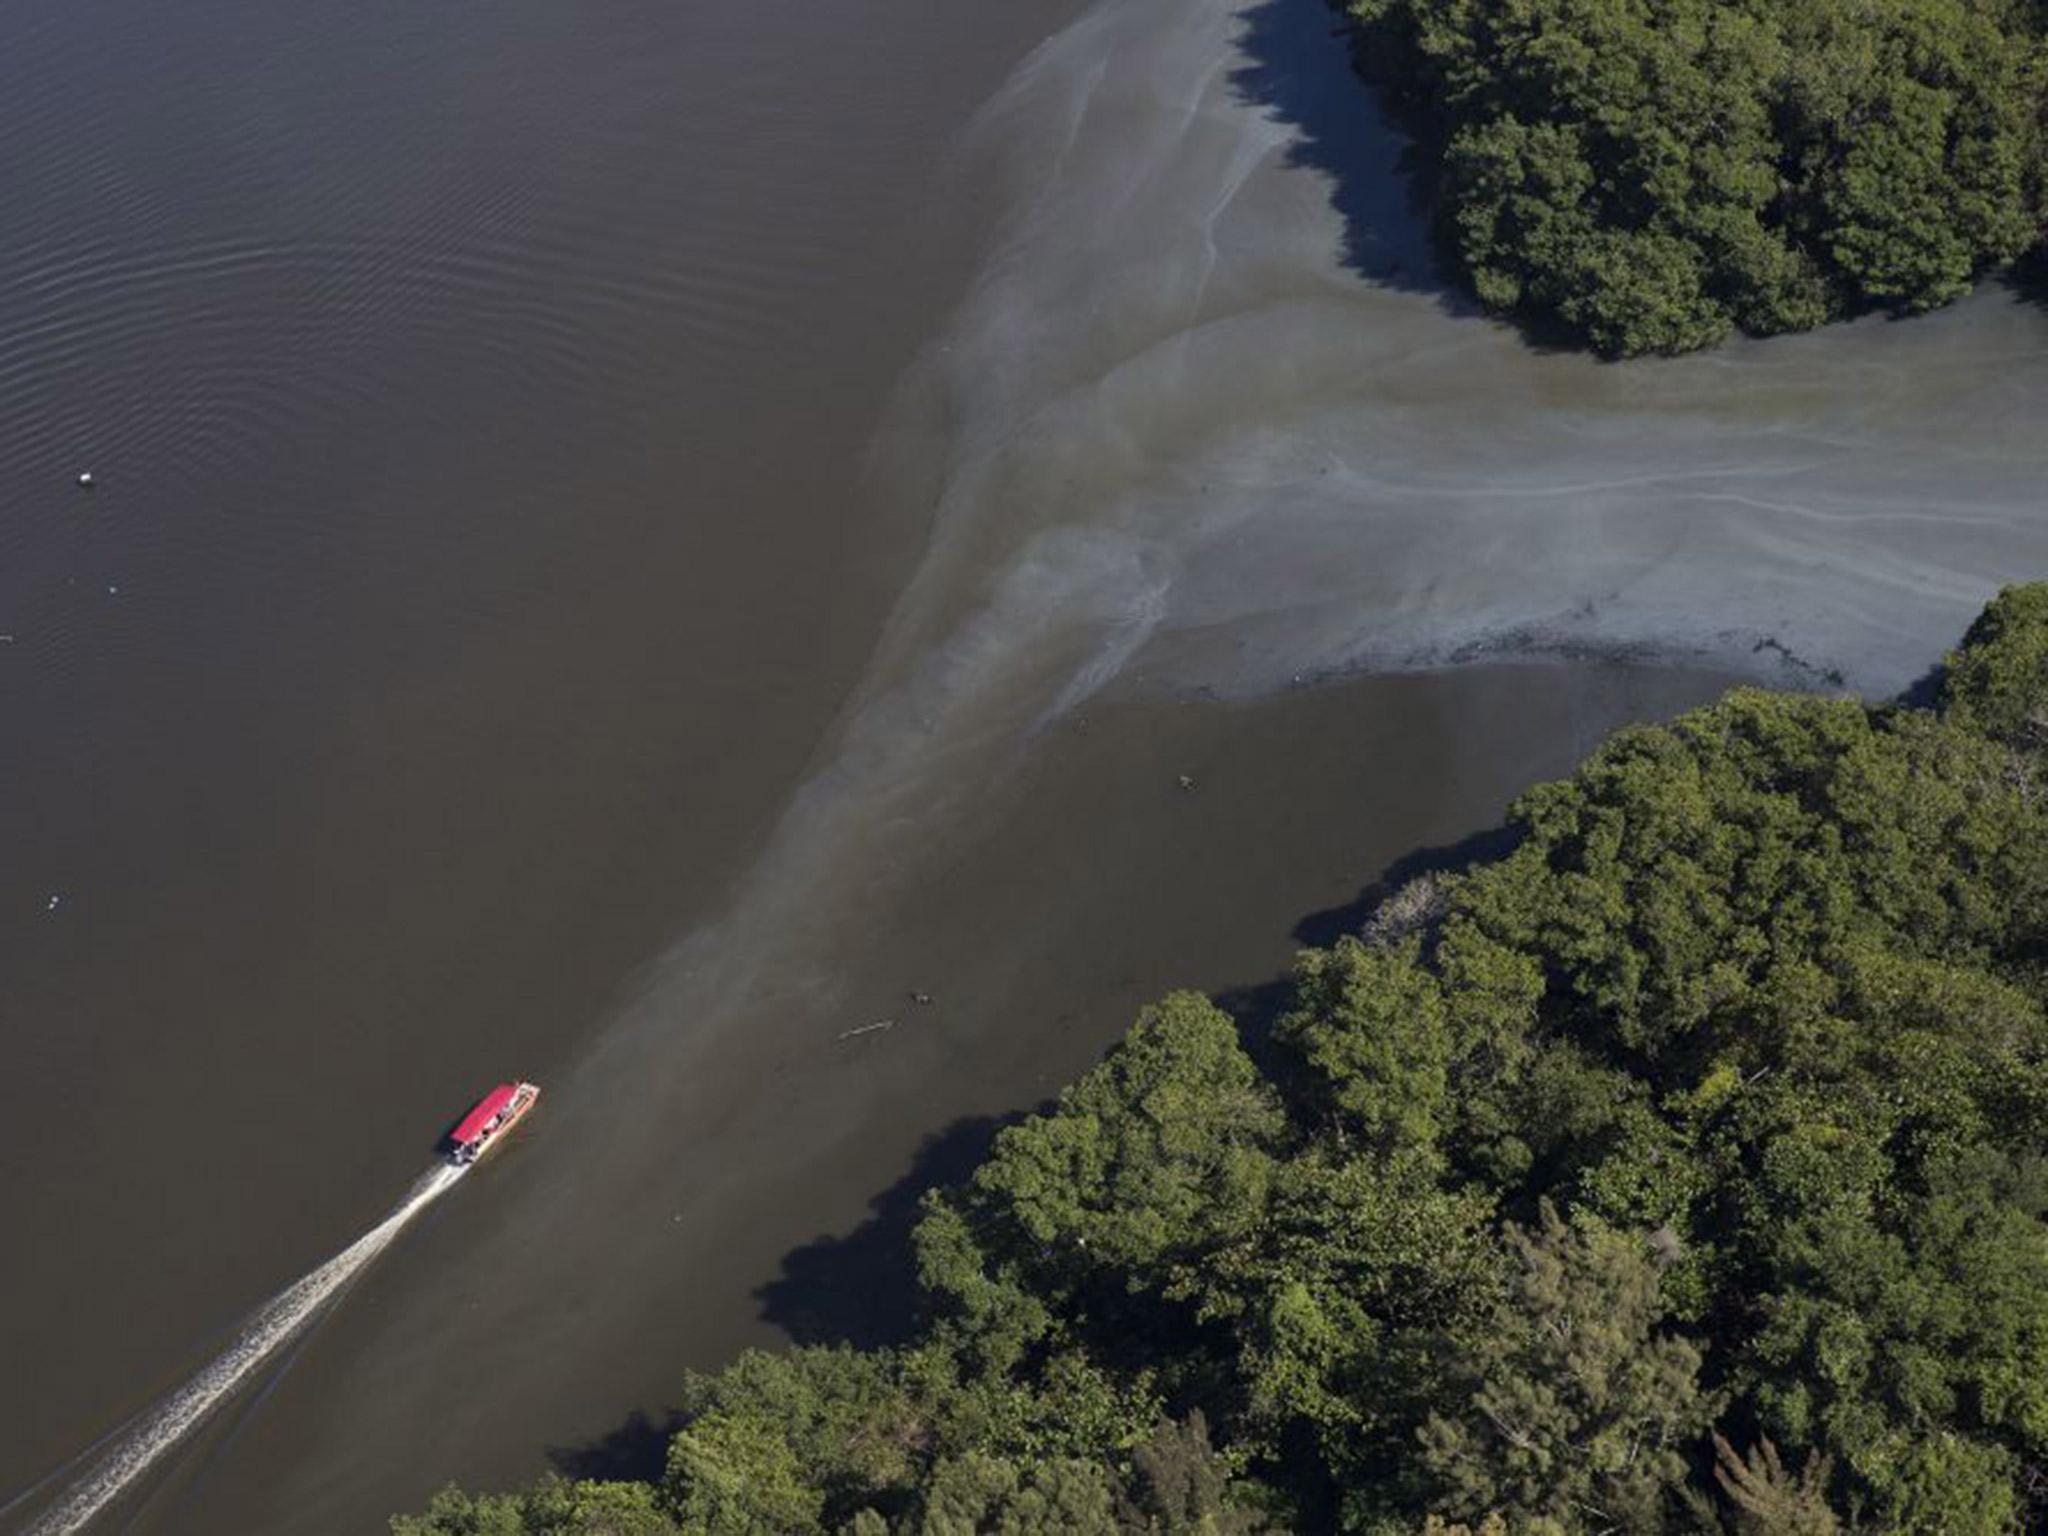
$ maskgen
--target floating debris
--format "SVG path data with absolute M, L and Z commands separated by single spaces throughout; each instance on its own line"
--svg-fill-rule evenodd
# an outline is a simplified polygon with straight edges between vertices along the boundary
M 908 994 L 911 1001 L 918 1006 L 930 1006 L 935 1002 L 932 994 L 919 990 L 913 990 Z
M 79 472 L 76 482 L 81 489 L 91 490 L 96 483 L 93 473 L 89 470 Z
M 1193 791 L 1197 786 L 1196 781 L 1192 776 L 1185 774 L 1180 774 L 1177 778 L 1178 787 L 1183 791 Z
M 61 904 L 62 900 L 61 894 L 51 894 L 48 898 L 45 912 L 55 912 Z
M 842 1041 L 879 1031 L 884 1031 L 894 1027 L 896 1020 L 889 1018 L 846 1030 L 839 1034 L 835 1039 Z

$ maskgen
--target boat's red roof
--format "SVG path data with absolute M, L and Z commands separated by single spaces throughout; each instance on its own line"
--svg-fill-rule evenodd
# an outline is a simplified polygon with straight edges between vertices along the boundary
M 515 1098 L 519 1086 L 514 1083 L 503 1083 L 491 1090 L 464 1118 L 451 1133 L 451 1139 L 458 1143 L 470 1141 L 479 1136 L 492 1119 Z

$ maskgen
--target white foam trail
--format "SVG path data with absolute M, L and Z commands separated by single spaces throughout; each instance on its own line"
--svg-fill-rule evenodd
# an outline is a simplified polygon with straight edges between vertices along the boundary
M 271 1299 L 253 1316 L 226 1351 L 150 1411 L 97 1460 L 92 1470 L 30 1528 L 29 1536 L 72 1536 L 123 1494 L 309 1322 L 391 1244 L 408 1223 L 463 1176 L 468 1169 L 441 1163 L 425 1174 L 383 1220 L 348 1247 Z

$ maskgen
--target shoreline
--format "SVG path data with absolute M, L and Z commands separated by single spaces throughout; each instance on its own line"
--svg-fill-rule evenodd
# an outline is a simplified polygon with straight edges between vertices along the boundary
M 1249 996 L 1281 975 L 1294 948 L 1341 922 L 1388 866 L 1484 833 L 1526 785 L 1562 773 L 1618 723 L 1675 714 L 1741 680 L 1731 673 L 1535 662 L 1435 674 L 1371 676 L 1248 702 L 1103 701 L 1040 734 L 976 823 L 918 854 L 901 898 L 851 917 L 832 942 L 843 967 L 830 997 L 798 977 L 714 1041 L 676 1038 L 673 1049 L 697 1060 L 681 1089 L 648 1095 L 663 1120 L 638 1149 L 578 1147 L 541 1122 L 528 1146 L 412 1235 L 311 1338 L 262 1415 L 217 1427 L 165 1491 L 152 1530 L 366 1528 L 452 1479 L 471 1487 L 509 1487 L 552 1465 L 620 1470 L 645 1448 L 685 1368 L 714 1368 L 748 1345 L 887 1337 L 900 1323 L 901 1235 L 923 1185 L 965 1171 L 997 1122 L 1052 1095 L 1120 1039 L 1139 1006 L 1176 985 Z M 511 1336 L 522 1341 L 486 1402 L 414 1368 L 452 1335 L 480 1350 Z M 484 1245 L 527 1255 L 527 1272 L 469 1280 L 462 1257 Z M 283 1447 L 310 1442 L 348 1450 L 312 1461 L 280 1457 Z M 893 1028 L 841 1041 L 841 1032 L 893 1015 Z M 589 1261 L 552 1273 L 539 1247 Z M 544 1233 L 526 1224 L 539 1211 L 570 1214 Z

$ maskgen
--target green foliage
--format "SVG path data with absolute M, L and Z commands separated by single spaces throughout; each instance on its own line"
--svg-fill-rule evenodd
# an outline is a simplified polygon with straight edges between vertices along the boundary
M 1711 1437 L 1716 1454 L 1715 1479 L 1736 1514 L 1736 1524 L 1741 1536 L 1837 1536 L 1842 1524 L 1827 1503 L 1825 1493 L 1831 1463 L 1825 1456 L 1812 1458 L 1796 1473 L 1789 1471 L 1772 1441 L 1766 1436 L 1746 1455 L 1739 1454 L 1718 1432 Z
M 1268 1528 L 1260 1515 L 1236 1502 L 1226 1466 L 1214 1454 L 1203 1415 L 1197 1410 L 1185 1421 L 1162 1420 L 1151 1439 L 1135 1448 L 1132 1458 L 1132 1477 L 1120 1514 L 1120 1530 L 1151 1536 L 1256 1536 Z
M 1684 1449 L 1704 1429 L 1710 1414 L 1697 1380 L 1701 1356 L 1691 1342 L 1658 1330 L 1663 1310 L 1656 1267 L 1644 1241 L 1596 1225 L 1574 1231 L 1546 1201 L 1537 1230 L 1509 1227 L 1507 1238 L 1517 1262 L 1510 1295 L 1496 1328 L 1473 1339 L 1450 1365 L 1464 1400 L 1453 1416 L 1431 1416 L 1421 1431 L 1423 1463 L 1439 1484 L 1435 1506 L 1476 1519 L 1497 1512 L 1514 1524 L 1648 1533 L 1670 1528 L 1689 1468 Z
M 527 1527 L 538 1536 L 641 1536 L 674 1536 L 680 1529 L 661 1506 L 656 1489 L 637 1483 L 567 1480 L 556 1478 L 544 1481 L 528 1496 Z
M 1496 1512 L 1491 1512 L 1476 1525 L 1446 1520 L 1433 1512 L 1425 1518 L 1422 1528 L 1422 1536 L 1511 1536 L 1507 1521 Z
M 760 1536 L 819 1530 L 826 1494 L 799 1459 L 781 1425 L 766 1414 L 713 1412 L 699 1419 L 677 1435 L 669 1451 L 667 1481 L 683 1530 L 693 1536 L 724 1532 Z
M 1103 1266 L 1173 1275 L 1177 1284 L 1192 1283 L 1184 1271 L 1205 1252 L 1232 1239 L 1264 1203 L 1273 1163 L 1266 1149 L 1285 1124 L 1277 1100 L 1239 1046 L 1232 1021 L 1198 994 L 1180 993 L 1143 1013 L 1121 1051 L 1062 1095 L 1058 1111 L 1003 1131 L 973 1186 L 1026 1243 L 1074 1249 L 1073 1269 L 1086 1272 Z
M 471 1495 L 451 1485 L 434 1494 L 424 1515 L 397 1515 L 390 1521 L 391 1536 L 525 1536 L 532 1530 L 525 1518 L 526 1497 L 518 1495 Z
M 1445 235 L 1478 295 L 1490 308 L 1548 319 L 1607 355 L 1690 351 L 1740 328 L 1758 334 L 1803 329 L 1860 307 L 1924 310 L 1960 297 L 1983 269 L 2009 263 L 2041 238 L 2044 72 L 2040 14 L 2019 0 L 1655 0 L 1351 0 L 1370 70 L 1399 87 L 1437 159 Z
M 424 1515 L 395 1517 L 389 1525 L 393 1536 L 677 1536 L 678 1528 L 661 1504 L 657 1490 L 645 1484 L 597 1481 L 573 1481 L 550 1475 L 524 1494 L 472 1496 L 450 1486 L 435 1495 Z
M 1441 981 L 1417 963 L 1421 941 L 1415 937 L 1389 949 L 1344 937 L 1330 950 L 1303 954 L 1295 971 L 1299 1008 L 1281 1027 L 1330 1085 L 1332 1101 L 1366 1141 L 1384 1150 L 1434 1144 L 1445 1117 L 1452 1043 Z
M 1216 1288 L 1221 1266 L 1262 1227 L 1287 1121 L 1278 1096 L 1241 1048 L 1231 1020 L 1199 995 L 1182 992 L 1143 1012 L 1122 1049 L 1066 1092 L 1053 1112 L 1004 1131 L 966 1189 L 932 1197 L 917 1238 L 922 1275 L 959 1345 L 991 1370 L 1011 1368 L 1029 1347 L 1060 1339 L 1082 1320 L 1098 1337 L 1130 1337 L 1230 1309 L 1230 1298 Z
M 1950 718 L 1988 734 L 2035 751 L 2048 745 L 2048 584 L 2009 588 L 1992 601 L 1972 626 L 1961 649 L 1948 658 L 1944 688 L 1944 710 Z
M 1229 1372 L 1243 1394 L 1230 1421 L 1235 1446 L 1264 1458 L 1280 1458 L 1289 1444 L 1312 1443 L 1320 1464 L 1338 1486 L 1369 1483 L 1389 1454 L 1404 1454 L 1407 1429 L 1436 1398 L 1432 1361 L 1444 1346 L 1490 1326 L 1501 1277 L 1491 1225 L 1491 1201 L 1480 1191 L 1445 1189 L 1435 1161 L 1415 1154 L 1391 1161 L 1349 1155 L 1326 1143 L 1291 1162 L 1284 1171 L 1267 1238 L 1255 1251 L 1237 1257 L 1219 1283 L 1240 1299 Z
M 1103 1467 L 1094 1462 L 1065 1459 L 1050 1460 L 1023 1467 L 974 1453 L 934 1468 L 931 1493 L 917 1529 L 921 1536 L 973 1536 L 984 1531 L 994 1536 L 1049 1536 L 1066 1531 L 1079 1536 L 1115 1536 L 1117 1529 L 1110 1478 Z
M 1192 993 L 1167 998 L 1050 1110 L 1003 1131 L 970 1181 L 929 1196 L 915 1237 L 928 1322 L 906 1349 L 755 1352 L 683 1386 L 683 1422 L 659 1488 L 549 1481 L 519 1496 L 440 1495 L 396 1536 L 656 1536 L 667 1531 L 912 1536 L 1044 1531 L 1223 1536 L 1263 1529 L 1544 1536 L 1721 1528 L 1752 1536 L 1831 1536 L 1844 1529 L 2000 1533 L 2048 1525 L 2048 805 L 2035 787 L 2048 669 L 2048 587 L 2003 593 L 1952 656 L 1939 712 L 1741 690 L 1670 725 L 1619 732 L 1568 780 L 1531 789 L 1512 809 L 1518 844 L 1297 964 L 1295 1001 L 1255 1061 L 1231 1018 Z M 1771 57 L 1760 19 L 1734 11 L 1708 28 Z M 1600 70 L 1560 33 L 1533 38 L 1558 69 Z

